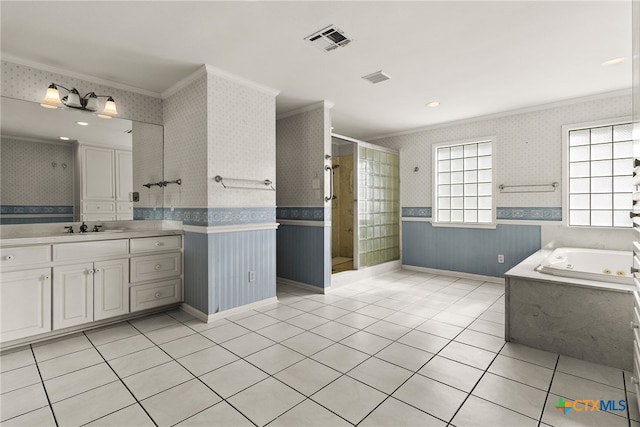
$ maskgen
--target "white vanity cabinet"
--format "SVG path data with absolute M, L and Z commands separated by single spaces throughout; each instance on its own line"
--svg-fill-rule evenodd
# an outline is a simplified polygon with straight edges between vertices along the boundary
M 7 341 L 44 333 L 51 331 L 51 268 L 40 268 L 30 270 L 10 272 L 3 272 L 1 277 L 0 286 L 0 341 Z
M 120 259 L 90 263 L 75 264 L 70 266 L 53 267 L 53 329 L 57 330 L 89 322 L 129 313 L 128 259 Z
M 51 238 L 53 243 L 43 244 L 41 238 L 37 244 L 0 248 L 0 342 L 12 345 L 24 344 L 28 338 L 41 339 L 57 334 L 64 334 L 103 324 L 111 319 L 122 320 L 130 313 L 180 303 L 183 299 L 182 276 L 182 236 L 174 233 L 159 232 L 157 236 L 139 238 L 135 232 L 126 237 L 107 237 L 103 234 L 96 240 L 91 234 L 71 237 L 72 241 L 59 243 L 60 237 Z
M 80 167 L 80 221 L 98 221 L 129 220 L 133 219 L 133 208 L 129 196 L 132 190 L 132 151 L 82 145 L 79 149 Z

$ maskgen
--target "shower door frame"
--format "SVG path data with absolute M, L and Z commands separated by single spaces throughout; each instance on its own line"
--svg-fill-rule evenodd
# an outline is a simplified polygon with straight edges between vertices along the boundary
M 394 154 L 398 156 L 398 169 L 400 168 L 400 155 L 399 151 L 338 134 L 332 132 L 330 137 L 343 140 L 354 144 L 353 187 L 353 195 L 354 193 L 353 204 L 354 219 L 353 228 L 353 247 L 354 251 L 353 258 L 353 270 L 360 270 L 360 265 L 359 238 L 360 233 L 359 220 L 359 181 L 360 147 L 368 148 Z M 402 260 L 402 209 L 400 205 L 398 212 L 399 230 L 399 259 Z M 399 180 L 398 185 L 398 190 L 400 191 L 401 182 Z M 398 180 L 401 171 L 398 170 Z

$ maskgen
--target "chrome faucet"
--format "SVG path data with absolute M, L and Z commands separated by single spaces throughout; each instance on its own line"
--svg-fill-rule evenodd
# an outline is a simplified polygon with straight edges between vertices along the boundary
M 94 225 L 92 232 L 99 232 L 99 228 L 101 228 L 104 226 L 100 225 L 96 225 L 98 224 Z
M 73 226 L 66 226 L 63 228 L 67 229 L 67 234 L 72 234 L 74 233 Z
M 82 233 L 86 233 L 88 229 L 88 227 L 83 220 L 81 227 L 80 225 L 80 227 L 79 232 Z

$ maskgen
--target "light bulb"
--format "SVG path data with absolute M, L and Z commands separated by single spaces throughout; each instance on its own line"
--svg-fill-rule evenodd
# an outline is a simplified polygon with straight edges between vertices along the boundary
M 109 97 L 106 102 L 104 108 L 103 112 L 104 114 L 113 115 L 117 115 L 118 113 L 117 111 L 115 102 L 112 97 Z
M 59 95 L 59 92 L 57 88 L 53 83 L 48 88 L 42 106 L 48 108 L 56 108 L 61 103 Z

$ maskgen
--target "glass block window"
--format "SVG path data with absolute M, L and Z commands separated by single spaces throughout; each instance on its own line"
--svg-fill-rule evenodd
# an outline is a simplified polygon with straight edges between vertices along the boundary
M 441 222 L 481 224 L 493 222 L 493 210 L 492 189 L 493 185 L 492 156 L 492 140 L 485 140 L 477 142 L 449 145 L 443 145 L 435 147 L 434 159 L 435 181 L 435 222 Z
M 632 123 L 571 130 L 568 135 L 569 219 L 569 226 L 626 227 L 631 227 L 632 223 L 628 213 L 632 207 L 632 174 L 633 168 Z

